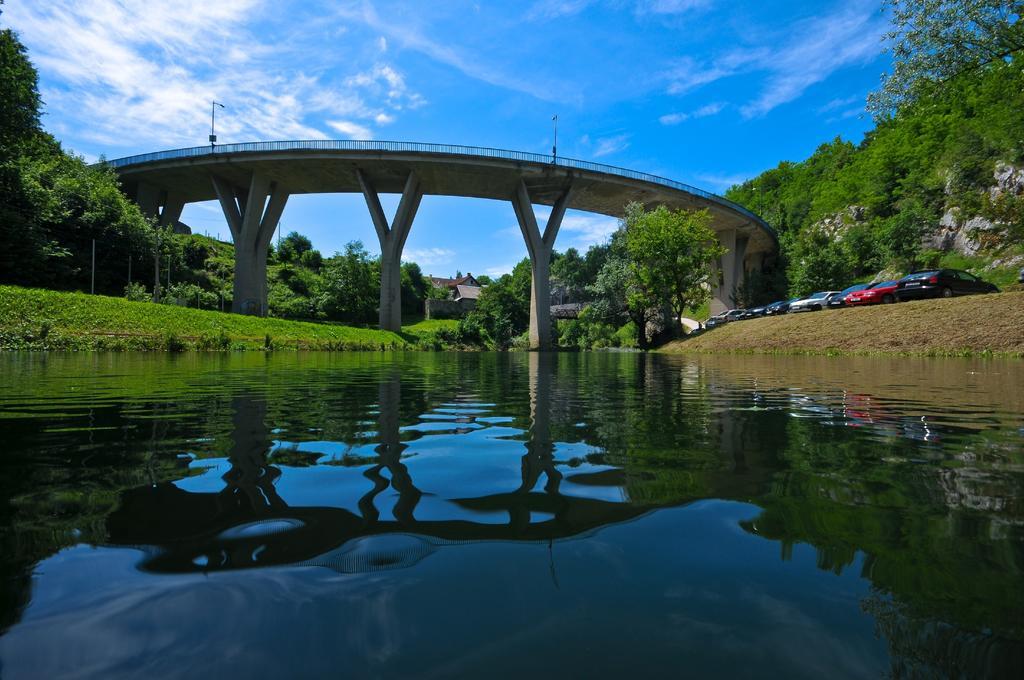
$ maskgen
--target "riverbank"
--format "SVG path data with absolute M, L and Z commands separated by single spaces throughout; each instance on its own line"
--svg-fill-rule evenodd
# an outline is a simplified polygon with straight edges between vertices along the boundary
M 946 356 L 1024 356 L 1024 292 L 1010 292 L 980 296 L 916 301 L 896 304 L 786 315 L 730 323 L 695 336 L 670 343 L 660 350 L 666 352 L 800 354 L 868 354 Z
M 272 318 L 262 318 L 127 300 L 120 298 L 0 285 L 0 350 L 134 350 L 157 351 L 210 350 L 392 350 L 434 345 L 441 325 L 452 322 L 427 321 L 404 327 L 401 333 L 333 324 L 294 321 Z

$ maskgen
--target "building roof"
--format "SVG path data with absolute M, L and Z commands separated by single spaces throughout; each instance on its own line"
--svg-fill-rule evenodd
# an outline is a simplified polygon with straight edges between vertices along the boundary
M 461 285 L 467 285 L 475 287 L 480 287 L 479 283 L 470 272 L 465 275 L 457 278 L 446 278 L 430 276 L 429 278 L 432 284 L 439 287 L 444 287 L 453 289 Z
M 481 287 L 468 285 L 456 285 L 456 299 L 477 299 L 479 296 L 481 291 Z

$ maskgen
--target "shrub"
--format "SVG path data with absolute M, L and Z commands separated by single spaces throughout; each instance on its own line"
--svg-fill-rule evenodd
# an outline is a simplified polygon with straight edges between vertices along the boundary
M 167 352 L 183 352 L 186 348 L 185 342 L 174 332 L 167 332 L 164 336 L 164 346 Z

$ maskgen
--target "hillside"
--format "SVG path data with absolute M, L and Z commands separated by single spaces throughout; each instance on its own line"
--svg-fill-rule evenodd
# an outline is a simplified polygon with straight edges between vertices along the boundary
M 119 298 L 7 286 L 0 286 L 0 350 L 177 350 L 194 349 L 213 350 L 246 349 L 382 350 L 411 348 L 418 345 L 437 346 L 437 332 L 454 322 L 434 321 L 406 327 L 401 335 L 384 331 L 333 324 L 300 322 L 271 318 L 261 318 L 127 300 Z
M 758 277 L 738 303 L 759 303 L 818 290 L 843 288 L 851 282 L 872 279 L 880 270 L 892 274 L 926 267 L 941 266 L 967 269 L 1001 286 L 1011 282 L 1024 264 L 1024 122 L 1024 72 L 1018 59 L 968 71 L 948 83 L 937 93 L 905 107 L 893 116 L 884 118 L 857 144 L 837 138 L 820 146 L 807 160 L 786 162 L 728 190 L 726 197 L 756 210 L 779 231 L 783 255 L 767 277 Z
M 741 352 L 795 354 L 876 354 L 969 355 L 990 353 L 1024 356 L 1024 292 L 1011 292 L 980 296 L 916 301 L 897 304 L 783 315 L 730 323 L 691 338 L 675 341 L 663 348 L 664 352 Z

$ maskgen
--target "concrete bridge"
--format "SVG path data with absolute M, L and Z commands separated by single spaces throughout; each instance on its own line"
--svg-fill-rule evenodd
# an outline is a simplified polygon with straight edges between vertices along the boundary
M 662 204 L 672 209 L 709 209 L 719 241 L 729 250 L 720 263 L 721 276 L 713 291 L 712 312 L 725 309 L 747 271 L 763 266 L 764 258 L 777 250 L 777 237 L 768 225 L 745 208 L 697 188 L 652 175 L 584 161 L 495 149 L 449 145 L 375 141 L 316 140 L 248 143 L 180 149 L 133 156 L 110 161 L 129 195 L 150 215 L 163 224 L 174 224 L 186 203 L 219 200 L 235 244 L 234 312 L 259 315 L 267 314 L 266 252 L 290 195 L 312 193 L 363 193 L 381 250 L 380 328 L 395 331 L 401 329 L 400 266 L 402 252 L 423 195 L 462 196 L 510 201 L 522 231 L 532 266 L 530 345 L 535 348 L 545 348 L 550 341 L 549 282 L 550 256 L 565 212 L 568 208 L 621 218 L 626 203 L 636 201 L 651 207 Z M 402 195 L 394 220 L 388 221 L 380 204 L 379 193 L 396 193 Z M 543 230 L 537 220 L 533 205 L 552 206 Z

